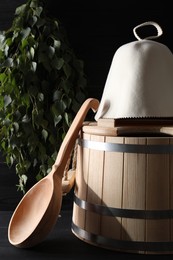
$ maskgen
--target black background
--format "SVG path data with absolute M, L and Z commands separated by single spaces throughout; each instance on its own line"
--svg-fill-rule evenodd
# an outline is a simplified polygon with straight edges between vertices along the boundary
M 52 15 L 60 21 L 66 30 L 70 43 L 76 54 L 76 56 L 84 61 L 84 69 L 86 74 L 88 85 L 88 92 L 90 97 L 95 97 L 100 99 L 113 56 L 116 50 L 123 44 L 136 40 L 135 36 L 133 34 L 133 28 L 142 23 L 148 21 L 154 21 L 158 23 L 163 30 L 163 35 L 156 40 L 168 46 L 173 52 L 173 10 L 170 1 L 113 1 L 109 0 L 105 1 L 91 0 L 93 1 L 79 0 L 47 0 L 46 7 L 49 12 Z M 10 27 L 14 14 L 15 8 L 21 4 L 27 2 L 24 0 L 8 0 L 4 1 L 0 0 L 0 30 L 5 30 Z M 147 27 L 140 31 L 144 36 L 153 33 L 153 28 Z

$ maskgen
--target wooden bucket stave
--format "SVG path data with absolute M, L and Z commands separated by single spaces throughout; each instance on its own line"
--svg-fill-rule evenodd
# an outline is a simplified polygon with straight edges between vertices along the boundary
M 72 232 L 78 237 L 86 242 L 97 246 L 114 250 L 147 254 L 172 254 L 173 250 L 173 191 L 172 187 L 173 181 L 173 137 L 169 136 L 161 137 L 140 137 L 112 136 L 108 130 L 108 135 L 99 134 L 94 125 L 89 127 L 83 127 L 79 141 L 77 157 L 77 162 L 76 179 L 72 223 Z

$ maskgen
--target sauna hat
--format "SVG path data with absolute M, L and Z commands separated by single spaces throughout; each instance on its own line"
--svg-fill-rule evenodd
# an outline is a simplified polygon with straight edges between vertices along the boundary
M 100 118 L 132 118 L 155 117 L 173 117 L 173 55 L 169 48 L 163 44 L 153 40 L 159 37 L 163 32 L 161 28 L 157 23 L 148 21 L 137 26 L 132 30 L 137 40 L 123 45 L 119 48 L 118 48 L 113 57 L 110 69 L 106 81 L 99 107 L 95 117 L 96 121 Z M 149 25 L 153 25 L 156 29 L 157 35 L 141 39 L 137 33 L 137 28 Z

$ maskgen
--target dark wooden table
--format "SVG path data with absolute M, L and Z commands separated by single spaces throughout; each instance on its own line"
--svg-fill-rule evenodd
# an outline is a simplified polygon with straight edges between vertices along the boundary
M 55 259 L 66 260 L 74 260 L 107 259 L 116 259 L 118 260 L 126 258 L 124 257 L 130 258 L 134 260 L 138 259 L 141 260 L 149 258 L 160 260 L 164 259 L 165 260 L 172 259 L 173 255 L 152 255 L 134 254 L 130 253 L 113 251 L 105 249 L 89 244 L 78 238 L 72 233 L 71 228 L 72 219 L 73 203 L 73 189 L 70 193 L 63 197 L 62 207 L 61 209 L 60 216 L 55 226 L 43 242 L 36 246 L 32 248 L 27 249 L 23 249 L 15 247 L 9 243 L 7 233 L 8 235 L 8 225 L 14 209 L 16 207 L 22 196 L 22 194 L 16 191 L 16 185 L 17 179 L 15 174 L 14 169 L 8 169 L 5 165 L 1 163 L 0 166 L 0 259 L 7 260 L 14 260 L 18 259 L 27 260 L 51 260 Z
M 172 255 L 151 255 L 131 254 L 119 252 L 108 250 L 91 245 L 81 240 L 74 235 L 71 230 L 71 210 L 61 210 L 61 216 L 58 220 L 57 223 L 52 231 L 46 238 L 42 243 L 32 248 L 26 249 L 17 248 L 10 244 L 8 240 L 7 233 L 8 225 L 12 212 L 13 211 L 1 211 L 0 214 L 0 259 L 8 260 L 14 260 L 18 259 L 27 260 L 51 260 L 56 259 L 65 260 L 69 260 L 76 259 L 74 260 L 103 259 L 118 259 L 118 260 L 131 257 L 130 258 L 134 260 L 138 259 L 141 260 L 149 258 L 160 260 L 172 259 Z

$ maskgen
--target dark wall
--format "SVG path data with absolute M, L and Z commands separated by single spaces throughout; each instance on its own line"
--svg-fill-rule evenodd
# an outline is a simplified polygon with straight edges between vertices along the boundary
M 53 16 L 59 19 L 66 29 L 70 42 L 77 56 L 83 60 L 84 60 L 85 70 L 88 82 L 89 96 L 100 98 L 104 87 L 105 82 L 110 66 L 112 58 L 117 48 L 126 43 L 137 39 L 133 36 L 133 28 L 137 25 L 146 21 L 152 20 L 160 24 L 163 30 L 163 35 L 157 40 L 164 43 L 173 51 L 173 14 L 172 9 L 165 0 L 158 4 L 157 1 L 149 1 L 148 3 L 145 1 L 113 1 L 109 0 L 105 1 L 92 0 L 94 1 L 76 0 L 49 0 L 47 3 L 47 7 Z M 10 25 L 15 7 L 27 1 L 21 0 L 10 0 L 0 1 L 0 30 L 7 29 Z
M 105 1 L 100 1 L 96 0 L 90 1 L 86 1 L 72 0 L 73 6 L 68 7 L 68 0 L 62 0 L 60 3 L 59 8 L 54 7 L 53 10 L 57 10 L 54 13 L 64 24 L 69 35 L 70 41 L 79 57 L 81 57 L 85 62 L 85 68 L 88 79 L 89 94 L 92 96 L 100 97 L 102 93 L 109 68 L 115 51 L 122 45 L 128 42 L 136 40 L 133 34 L 133 28 L 143 22 L 152 20 L 160 24 L 163 30 L 163 35 L 157 40 L 167 45 L 173 52 L 173 14 L 172 10 L 164 0 L 159 5 L 156 0 L 154 4 L 152 1 L 147 2 L 145 1 L 113 1 L 109 0 Z M 146 30 L 144 33 L 148 33 Z
M 8 29 L 11 25 L 11 24 L 16 7 L 26 2 L 26 0 L 0 0 L 0 30 L 4 30 Z

